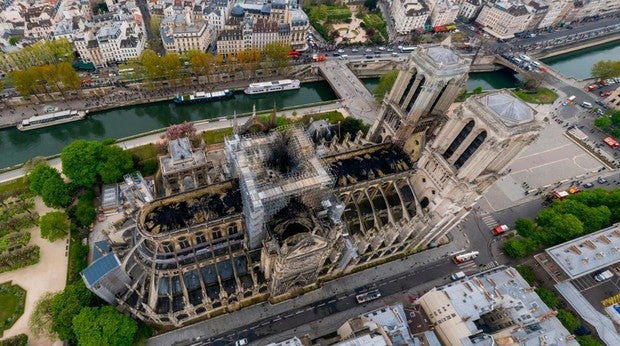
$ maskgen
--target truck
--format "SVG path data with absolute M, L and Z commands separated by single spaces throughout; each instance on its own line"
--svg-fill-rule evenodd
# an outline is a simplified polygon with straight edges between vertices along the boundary
M 325 61 L 326 58 L 324 54 L 320 55 L 316 54 L 314 54 L 312 58 L 314 62 L 320 62 Z
M 460 271 L 451 275 L 451 277 L 452 281 L 456 281 L 466 277 L 466 274 L 464 272 Z
M 473 252 L 464 253 L 453 257 L 453 261 L 457 264 L 463 263 L 467 261 L 475 259 L 479 254 L 479 252 L 477 251 L 471 251 Z
M 504 233 L 508 231 L 509 231 L 509 227 L 506 225 L 498 225 L 492 229 L 494 235 L 499 235 Z
M 594 278 L 597 282 L 601 282 L 609 279 L 613 277 L 614 276 L 612 272 L 609 270 L 607 270 L 595 275 L 594 274 Z

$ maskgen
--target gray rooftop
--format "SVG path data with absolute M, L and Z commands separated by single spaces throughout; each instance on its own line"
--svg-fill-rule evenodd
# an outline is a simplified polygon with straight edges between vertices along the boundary
M 438 46 L 428 48 L 427 54 L 437 63 L 445 65 L 451 65 L 459 63 L 459 57 L 450 49 L 444 47 Z
M 608 228 L 581 237 L 547 249 L 546 252 L 566 273 L 572 279 L 573 279 L 611 265 L 620 261 L 620 227 L 618 223 Z
M 503 92 L 499 92 L 490 94 L 484 97 L 484 102 L 486 106 L 493 110 L 500 119 L 505 125 L 510 126 L 527 123 L 534 120 L 534 114 L 532 109 L 522 101 L 510 94 Z
M 435 332 L 463 345 L 483 345 L 490 344 L 494 341 L 489 338 L 469 338 L 481 332 L 475 322 L 493 311 L 501 309 L 513 323 L 513 327 L 505 327 L 495 332 L 492 336 L 496 338 L 508 338 L 521 345 L 539 345 L 541 340 L 545 340 L 551 345 L 578 345 L 575 340 L 566 340 L 570 334 L 551 313 L 551 309 L 546 306 L 535 292 L 519 274 L 514 268 L 501 267 L 494 270 L 478 274 L 461 281 L 443 286 L 420 298 L 420 302 L 431 319 L 445 317 L 437 322 Z M 450 315 L 450 308 L 454 311 L 456 315 Z M 434 316 L 436 309 L 442 310 Z
M 88 287 L 92 287 L 100 280 L 115 269 L 120 267 L 120 262 L 115 253 L 111 253 L 98 259 L 81 272 L 82 275 Z
M 183 161 L 188 159 L 192 157 L 192 150 L 190 142 L 186 136 L 182 138 L 177 139 L 169 141 L 169 152 L 171 156 L 173 161 L 177 162 L 178 161 Z
M 361 315 L 376 323 L 381 325 L 395 345 L 411 345 L 413 341 L 409 332 L 407 321 L 407 315 L 406 315 L 402 304 L 395 304 L 397 305 L 387 306 Z

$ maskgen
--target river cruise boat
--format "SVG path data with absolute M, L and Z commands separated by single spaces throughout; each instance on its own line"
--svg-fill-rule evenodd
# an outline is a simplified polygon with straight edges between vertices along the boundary
M 33 116 L 27 119 L 22 120 L 22 122 L 17 125 L 17 129 L 21 131 L 25 131 L 71 122 L 84 119 L 88 111 L 68 110 L 64 110 L 46 114 Z
M 299 89 L 300 87 L 300 80 L 295 80 L 286 79 L 282 80 L 275 81 L 254 83 L 250 84 L 244 91 L 245 93 L 249 95 L 274 92 Z
M 207 102 L 219 100 L 229 98 L 234 96 L 233 91 L 227 89 L 222 91 L 208 92 L 199 91 L 189 95 L 179 95 L 175 97 L 174 102 L 178 104 L 189 103 Z

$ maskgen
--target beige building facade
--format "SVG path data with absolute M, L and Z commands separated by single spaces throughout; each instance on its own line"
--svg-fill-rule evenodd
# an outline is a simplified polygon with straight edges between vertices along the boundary
M 480 13 L 476 19 L 476 22 L 483 26 L 484 30 L 493 36 L 500 39 L 508 39 L 513 38 L 515 33 L 523 31 L 528 27 L 532 16 L 526 7 L 520 1 L 514 2 L 507 0 L 501 0 L 494 3 L 488 3 L 484 5 Z

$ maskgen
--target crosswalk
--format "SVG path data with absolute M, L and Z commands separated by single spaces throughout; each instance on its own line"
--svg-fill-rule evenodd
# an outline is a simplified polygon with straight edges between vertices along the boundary
M 481 216 L 481 219 L 486 226 L 490 229 L 493 228 L 499 224 L 499 222 L 490 214 L 486 214 L 488 215 Z
M 473 261 L 466 261 L 468 262 L 464 262 L 457 265 L 459 269 L 459 271 L 462 271 L 466 273 L 469 272 L 474 272 L 478 270 L 478 268 L 477 264 Z

